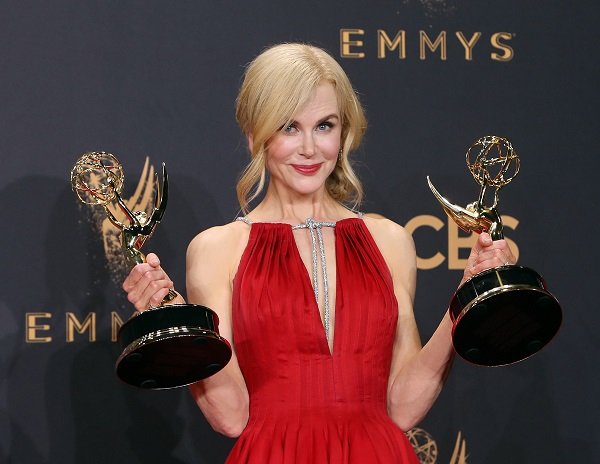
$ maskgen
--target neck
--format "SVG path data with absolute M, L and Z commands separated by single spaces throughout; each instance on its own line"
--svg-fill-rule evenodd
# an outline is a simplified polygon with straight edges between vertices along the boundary
M 301 195 L 287 191 L 283 194 L 270 184 L 264 198 L 261 202 L 252 212 L 253 220 L 283 222 L 291 224 L 296 224 L 304 222 L 307 218 L 311 218 L 321 221 L 335 221 L 352 216 L 352 213 L 345 207 L 331 197 L 324 188 L 316 192 L 306 195 Z

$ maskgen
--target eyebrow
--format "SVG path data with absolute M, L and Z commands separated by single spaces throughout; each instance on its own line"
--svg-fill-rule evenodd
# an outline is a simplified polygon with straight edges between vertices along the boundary
M 335 119 L 339 120 L 340 118 L 337 113 L 333 113 L 318 119 L 319 123 L 325 121 L 326 121 L 329 119 Z M 295 123 L 299 122 L 295 119 L 293 119 L 289 121 L 291 122 L 289 123 Z
M 339 121 L 341 120 L 340 116 L 336 113 L 332 113 L 320 119 L 319 119 L 317 123 L 318 124 L 320 124 L 326 121 L 331 119 L 335 119 Z M 287 123 L 281 126 L 278 130 L 280 131 L 282 130 L 286 127 L 293 124 L 297 124 L 299 122 L 295 119 L 292 119 Z
M 339 120 L 340 118 L 337 113 L 333 113 L 320 119 L 321 122 L 329 119 L 333 119 L 334 118 Z

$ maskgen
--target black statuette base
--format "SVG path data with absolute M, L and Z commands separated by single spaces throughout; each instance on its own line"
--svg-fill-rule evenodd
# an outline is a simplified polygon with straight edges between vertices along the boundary
M 119 330 L 119 340 L 123 350 L 116 363 L 115 369 L 118 377 L 128 384 L 145 389 L 165 389 L 185 386 L 211 376 L 223 368 L 232 356 L 230 344 L 218 334 L 218 317 L 211 309 L 199 305 L 186 304 L 182 305 L 169 305 L 142 312 L 129 319 Z
M 486 366 L 501 366 L 521 361 L 533 355 L 549 343 L 558 331 L 562 321 L 562 310 L 556 298 L 546 290 L 544 279 L 535 271 L 527 267 L 512 265 L 507 265 L 485 271 L 475 276 L 461 286 L 452 298 L 450 305 L 450 314 L 454 323 L 452 337 L 455 350 L 464 359 L 475 364 Z

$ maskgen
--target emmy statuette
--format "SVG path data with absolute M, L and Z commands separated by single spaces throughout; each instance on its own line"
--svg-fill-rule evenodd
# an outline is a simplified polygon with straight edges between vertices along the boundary
M 530 357 L 546 345 L 558 331 L 562 320 L 562 310 L 556 298 L 547 290 L 544 279 L 534 270 L 523 266 L 507 264 L 477 274 L 460 286 L 451 299 L 449 309 L 453 323 L 452 338 L 455 351 L 467 361 L 484 366 L 500 366 L 515 363 Z M 478 200 L 468 205 L 464 208 L 451 203 L 438 192 L 428 177 L 428 183 L 432 192 L 450 218 L 465 232 L 488 232 L 495 241 L 503 238 L 503 224 L 497 208 L 500 189 L 510 183 L 520 170 L 520 159 L 509 141 L 497 136 L 485 136 L 476 141 L 467 151 L 466 160 L 469 170 L 481 188 Z M 492 206 L 487 207 L 484 203 L 487 189 L 494 189 Z
M 210 309 L 196 304 L 167 304 L 178 295 L 171 289 L 160 305 L 134 315 L 119 329 L 118 337 L 122 351 L 116 362 L 115 370 L 118 377 L 126 383 L 146 389 L 165 389 L 185 386 L 215 374 L 227 364 L 231 356 L 230 344 L 218 333 L 218 316 Z M 150 216 L 144 211 L 131 211 L 121 196 L 124 183 L 123 168 L 115 156 L 105 152 L 87 152 L 80 157 L 71 171 L 71 186 L 79 200 L 85 204 L 102 206 L 110 222 L 121 231 L 121 242 L 123 253 L 131 265 L 143 263 L 146 258 L 139 249 L 153 233 L 164 213 L 168 197 L 168 175 L 163 162 L 162 188 L 155 175 L 155 206 Z M 125 221 L 119 221 L 108 205 L 124 214 Z

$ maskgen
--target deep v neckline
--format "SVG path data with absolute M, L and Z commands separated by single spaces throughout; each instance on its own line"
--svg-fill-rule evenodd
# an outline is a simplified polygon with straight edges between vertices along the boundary
M 309 269 L 305 264 L 302 258 L 298 244 L 294 235 L 294 230 L 299 230 L 306 227 L 293 226 L 291 225 L 286 230 L 288 231 L 294 252 L 296 263 L 300 268 L 304 287 L 310 290 L 315 296 L 312 300 L 313 309 L 311 317 L 315 317 L 319 327 L 318 334 L 318 341 L 323 351 L 332 358 L 336 352 L 336 346 L 338 343 L 338 313 L 339 309 L 338 304 L 338 271 L 337 233 L 336 232 L 338 224 L 342 221 L 356 218 L 348 218 L 332 223 L 326 223 L 328 227 L 333 227 L 334 242 L 333 247 L 335 256 L 333 261 L 336 269 L 336 276 L 334 285 L 335 291 L 335 302 L 333 306 L 334 314 L 333 327 L 329 327 L 331 332 L 330 334 L 332 341 L 331 348 L 330 346 L 324 318 L 321 317 L 321 311 Z M 330 284 L 326 284 L 322 279 L 324 290 L 327 285 L 331 285 L 331 281 L 327 279 Z M 313 260 L 315 259 L 313 254 Z
M 338 235 L 337 230 L 340 225 L 348 221 L 363 221 L 363 214 L 359 212 L 357 217 L 344 218 L 334 222 L 316 221 L 309 219 L 304 223 L 294 225 L 282 222 L 271 222 L 259 221 L 255 222 L 244 216 L 237 217 L 236 220 L 246 223 L 252 228 L 253 225 L 259 225 L 285 226 L 284 229 L 289 236 L 296 263 L 300 270 L 302 284 L 305 290 L 309 290 L 313 295 L 311 306 L 312 304 L 311 317 L 315 317 L 315 325 L 319 328 L 317 336 L 317 341 L 320 346 L 322 352 L 332 358 L 337 351 L 336 347 L 340 344 L 339 338 L 340 334 L 339 329 L 340 311 L 339 276 Z M 334 316 L 331 349 L 328 338 L 318 301 L 314 294 L 314 288 L 309 269 L 304 262 L 294 234 L 294 230 L 305 228 L 307 224 L 310 220 L 333 228 L 334 238 L 334 247 L 335 255 L 334 262 L 336 270 L 336 276 L 334 285 L 335 291 Z

